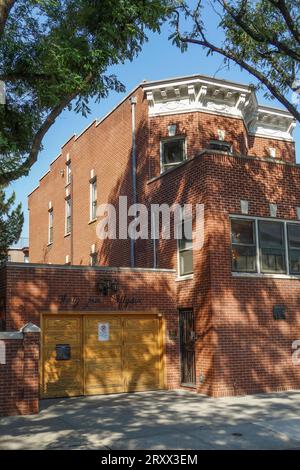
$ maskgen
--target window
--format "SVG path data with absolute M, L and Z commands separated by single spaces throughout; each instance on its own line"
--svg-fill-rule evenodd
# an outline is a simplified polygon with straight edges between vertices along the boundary
M 179 272 L 179 276 L 185 276 L 193 273 L 193 257 L 192 234 L 192 220 L 182 221 L 178 227 L 178 254 Z
M 91 253 L 90 256 L 90 265 L 92 266 L 96 266 L 97 264 L 97 253 Z
M 211 140 L 209 143 L 209 149 L 214 150 L 221 151 L 229 153 L 233 152 L 232 151 L 232 147 L 231 143 L 225 141 L 219 140 Z
M 90 183 L 90 220 L 92 220 L 96 219 L 97 203 L 97 181 L 95 177 Z
M 236 220 L 232 220 L 231 225 L 232 256 L 232 267 L 233 271 L 246 272 L 256 272 L 256 254 L 255 231 L 255 226 L 254 221 L 248 220 L 238 219 Z
M 293 224 L 291 223 L 287 225 L 288 250 L 289 260 L 289 270 L 291 274 L 300 274 L 300 224 Z
M 261 272 L 266 273 L 285 273 L 286 271 L 285 251 L 284 236 L 284 226 L 282 222 L 264 221 L 260 220 L 258 225 L 259 235 L 260 254 L 261 268 Z
M 71 183 L 71 161 L 69 160 L 66 164 L 66 183 L 67 185 Z
M 258 273 L 267 274 L 289 274 L 300 275 L 300 223 L 239 217 L 231 219 L 232 266 L 232 272 L 239 272 Z
M 71 231 L 71 199 L 69 196 L 65 201 L 65 234 L 69 234 Z
M 184 161 L 186 157 L 185 146 L 185 138 L 179 137 L 181 138 L 176 138 L 168 139 L 161 142 L 161 154 L 162 152 L 161 161 L 161 171 L 163 172 L 169 169 L 174 167 Z
M 52 244 L 53 242 L 53 209 L 50 209 L 49 212 L 49 217 L 48 240 L 48 244 Z

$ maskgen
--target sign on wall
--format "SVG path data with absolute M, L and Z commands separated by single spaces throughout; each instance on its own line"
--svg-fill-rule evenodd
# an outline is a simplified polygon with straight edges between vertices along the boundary
M 98 340 L 102 342 L 107 341 L 109 341 L 109 323 L 98 323 Z
M 6 346 L 4 341 L 0 341 L 0 363 L 1 365 L 5 365 L 6 363 Z

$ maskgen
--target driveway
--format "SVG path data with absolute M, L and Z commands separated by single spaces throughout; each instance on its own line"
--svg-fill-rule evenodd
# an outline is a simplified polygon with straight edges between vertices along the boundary
M 283 393 L 230 398 L 209 398 L 189 392 L 172 391 L 115 395 L 48 400 L 41 401 L 41 411 L 39 415 L 29 416 L 0 418 L 0 449 L 112 449 L 116 450 L 137 449 L 201 450 L 208 449 L 300 449 L 300 392 L 295 391 Z

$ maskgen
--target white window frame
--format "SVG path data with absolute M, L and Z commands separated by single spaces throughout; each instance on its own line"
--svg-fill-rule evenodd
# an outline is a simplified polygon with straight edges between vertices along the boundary
M 54 218 L 53 209 L 52 207 L 48 212 L 48 243 L 49 245 L 53 243 L 53 216 Z M 52 223 L 51 225 L 51 221 L 52 219 Z M 51 235 L 52 232 L 52 236 Z M 52 231 L 51 230 L 52 228 Z
M 97 200 L 98 196 L 97 192 L 97 178 L 95 175 L 90 181 L 90 216 L 89 214 L 90 221 L 93 221 L 97 219 L 96 210 L 97 212 Z M 94 183 L 96 185 L 96 189 L 95 191 L 96 195 L 96 199 L 94 201 L 93 198 L 93 187 Z M 95 216 L 93 216 L 93 208 L 95 207 Z M 95 206 L 94 204 L 94 202 L 96 202 Z
M 71 229 L 72 219 L 71 221 L 72 216 L 71 197 L 69 196 L 65 198 L 65 235 L 69 235 L 71 233 Z M 69 232 L 68 230 L 68 218 L 70 219 L 70 223 Z M 69 208 L 69 217 L 68 214 L 68 206 Z
M 69 185 L 71 182 L 71 176 L 72 172 L 71 165 L 71 160 L 68 160 L 66 163 L 66 185 Z
M 194 268 L 192 272 L 184 274 L 181 274 L 180 263 L 180 253 L 183 251 L 191 251 L 192 253 L 192 263 L 194 262 L 194 258 L 193 241 L 192 242 L 192 246 L 190 249 L 184 250 L 180 250 L 179 243 L 180 239 L 179 238 L 179 227 L 183 227 L 182 226 L 184 222 L 183 218 L 181 217 L 180 216 L 181 221 L 177 223 L 176 231 L 177 235 L 177 279 L 179 280 L 188 279 L 192 279 L 194 270 Z M 190 218 L 186 218 L 185 221 L 189 222 L 193 220 Z
M 187 160 L 187 140 L 186 136 L 182 135 L 175 135 L 177 136 L 161 138 L 160 143 L 160 172 L 161 174 L 166 172 L 167 170 L 172 169 L 181 164 L 185 161 Z M 163 150 L 164 144 L 176 140 L 184 140 L 184 151 L 183 160 L 180 162 L 172 164 L 169 168 L 163 164 Z
M 253 221 L 255 225 L 256 247 L 256 260 L 257 272 L 239 272 L 231 270 L 232 276 L 237 277 L 260 277 L 283 278 L 293 278 L 300 279 L 300 274 L 290 274 L 289 257 L 288 243 L 287 232 L 287 225 L 290 224 L 300 225 L 300 221 L 282 219 L 270 217 L 262 217 L 242 215 L 229 214 L 230 228 L 230 239 L 231 237 L 231 219 L 241 219 L 246 220 Z M 286 273 L 265 273 L 261 271 L 259 239 L 258 221 L 280 222 L 283 223 L 284 233 L 284 247 L 285 257 Z
M 98 256 L 97 252 L 92 253 L 91 251 L 90 256 L 90 266 L 97 266 Z M 96 264 L 93 264 L 93 260 L 94 256 L 96 259 Z

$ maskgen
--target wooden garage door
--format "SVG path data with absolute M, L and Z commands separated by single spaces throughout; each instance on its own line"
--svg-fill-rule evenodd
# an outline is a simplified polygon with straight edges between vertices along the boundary
M 161 319 L 156 315 L 131 313 L 120 315 L 116 314 L 84 315 L 44 316 L 43 329 L 43 356 L 42 393 L 44 397 L 100 394 L 159 389 L 163 387 L 163 350 L 161 324 Z
M 42 387 L 42 396 L 46 397 L 77 396 L 83 394 L 83 387 L 82 376 L 83 372 L 82 349 L 82 317 L 70 315 L 66 316 L 49 315 L 43 319 L 43 365 L 42 376 L 43 380 Z

